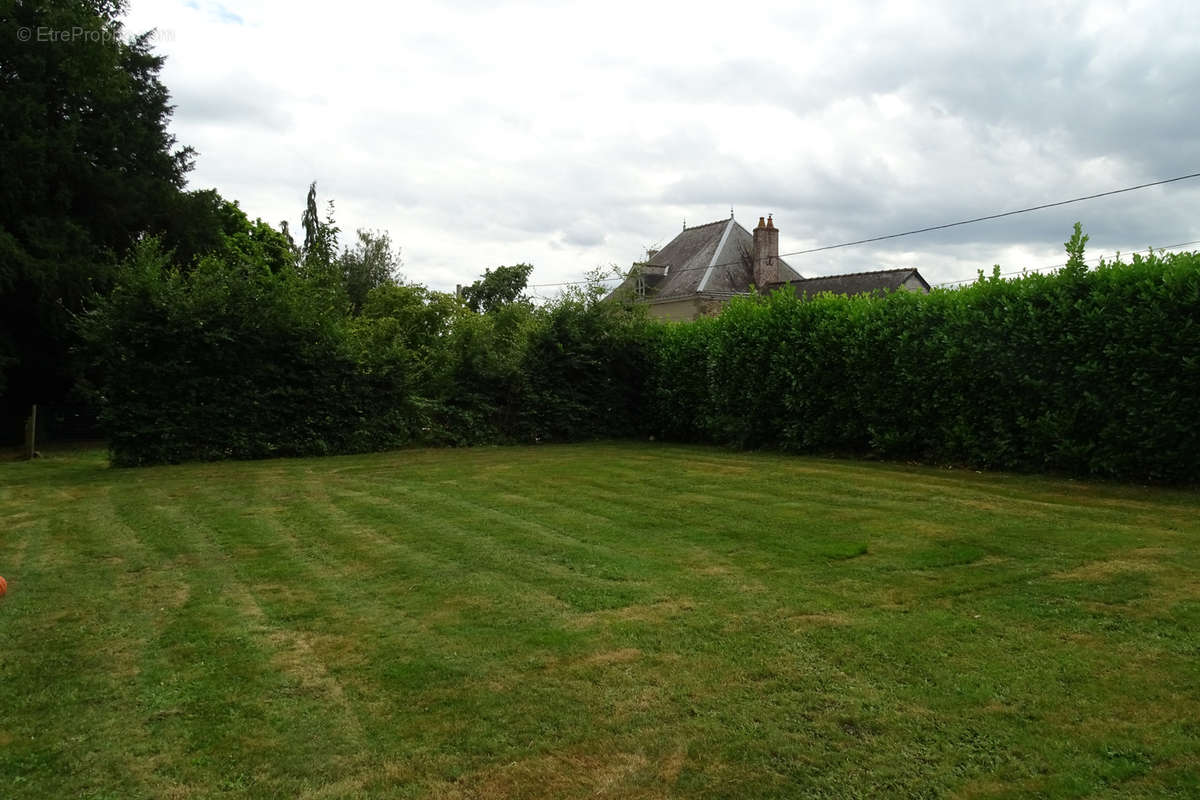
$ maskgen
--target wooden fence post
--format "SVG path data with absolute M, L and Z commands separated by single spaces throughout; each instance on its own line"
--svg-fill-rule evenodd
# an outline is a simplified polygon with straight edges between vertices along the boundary
M 25 454 L 27 459 L 31 460 L 37 456 L 36 444 L 37 404 L 31 406 L 31 413 L 26 424 L 26 450 Z

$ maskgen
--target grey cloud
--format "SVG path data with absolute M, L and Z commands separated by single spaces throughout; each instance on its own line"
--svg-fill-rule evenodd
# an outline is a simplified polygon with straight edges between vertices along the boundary
M 842 11 L 819 8 L 778 11 L 713 33 L 715 37 L 746 36 L 747 47 L 725 61 L 708 55 L 704 44 L 650 67 L 613 48 L 580 51 L 579 62 L 546 68 L 579 71 L 578 92 L 622 87 L 624 104 L 584 110 L 608 121 L 628 117 L 628 135 L 591 133 L 585 122 L 544 127 L 544 107 L 522 102 L 542 87 L 514 87 L 512 96 L 487 96 L 470 77 L 504 75 L 502 55 L 470 52 L 450 36 L 415 34 L 396 43 L 403 56 L 377 74 L 357 108 L 330 108 L 346 117 L 336 142 L 278 143 L 273 150 L 221 166 L 221 173 L 301 186 L 292 205 L 298 214 L 306 179 L 316 178 L 342 206 L 373 216 L 353 223 L 379 227 L 415 217 L 446 225 L 460 241 L 483 245 L 544 241 L 562 260 L 536 279 L 569 278 L 594 265 L 578 259 L 628 264 L 647 245 L 670 240 L 684 216 L 693 224 L 724 217 L 731 203 L 742 221 L 773 211 L 787 243 L 827 244 L 950 222 L 1197 170 L 1200 141 L 1193 119 L 1200 91 L 1200 7 L 1175 2 L 1138 10 L 1119 39 L 1102 26 L 1089 33 L 1096 9 L 1083 5 L 953 3 L 899 15 L 873 6 L 847 22 Z M 865 268 L 912 256 L 951 271 L 987 266 L 1012 244 L 1054 258 L 1077 218 L 1092 235 L 1092 251 L 1199 239 L 1200 182 L 1178 185 L 806 258 L 799 266 L 810 272 Z M 242 75 L 171 83 L 181 122 L 264 134 L 291 125 L 290 100 Z M 463 94 L 436 112 L 411 110 L 389 100 L 401 87 L 440 81 Z M 792 145 L 763 151 L 764 125 L 790 119 L 798 133 Z M 482 155 L 477 139 L 493 135 L 517 142 L 524 158 Z M 774 25 L 793 46 L 754 49 L 751 26 Z M 880 95 L 895 95 L 908 107 L 892 119 L 874 105 Z M 544 99 L 552 106 L 562 87 L 550 86 Z M 803 136 L 827 134 L 821 148 Z M 674 107 L 687 110 L 686 121 L 672 117 Z
M 583 220 L 569 226 L 563 233 L 563 239 L 567 244 L 582 247 L 590 247 L 603 244 L 606 238 L 604 230 L 595 221 Z
M 781 108 L 801 110 L 830 100 L 830 90 L 819 81 L 812 81 L 782 61 L 739 58 L 716 64 L 701 61 L 684 65 L 659 67 L 643 73 L 630 92 L 634 99 L 651 103 L 663 101 L 717 104 L 740 109 L 737 113 L 745 114 L 748 127 L 754 125 L 753 114 L 744 107 L 767 103 Z
M 275 89 L 245 73 L 228 73 L 221 75 L 207 75 L 197 79 L 188 77 L 171 82 L 172 100 L 176 107 L 175 117 L 179 122 L 199 124 L 258 127 L 284 133 L 292 126 L 293 118 L 287 108 L 288 98 Z

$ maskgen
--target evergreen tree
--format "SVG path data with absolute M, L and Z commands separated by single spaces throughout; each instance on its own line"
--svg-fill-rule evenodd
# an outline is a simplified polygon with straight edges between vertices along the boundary
M 141 236 L 160 230 L 192 164 L 193 150 L 178 146 L 167 129 L 171 111 L 167 90 L 158 78 L 164 59 L 151 51 L 151 33 L 126 38 L 119 20 L 125 8 L 122 0 L 87 0 L 83 2 L 0 0 L 0 191 L 0 390 L 8 417 L 24 415 L 30 403 L 55 403 L 66 397 L 76 377 L 70 354 L 75 339 L 70 321 L 90 294 L 110 287 L 117 264 Z M 88 35 L 53 41 L 46 33 L 85 31 Z

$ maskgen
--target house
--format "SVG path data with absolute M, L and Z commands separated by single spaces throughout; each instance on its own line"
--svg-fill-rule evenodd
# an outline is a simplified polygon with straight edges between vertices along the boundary
M 826 277 L 804 278 L 779 255 L 779 229 L 775 227 L 772 216 L 761 217 L 752 233 L 737 223 L 732 214 L 729 219 L 692 227 L 686 227 L 662 249 L 648 251 L 645 262 L 635 263 L 624 281 L 609 295 L 628 297 L 648 304 L 650 316 L 681 321 L 717 314 L 731 297 L 757 290 L 767 292 L 789 287 L 802 297 L 828 292 L 847 294 L 902 290 L 928 292 L 931 288 L 916 269 L 887 270 Z
M 849 295 L 905 290 L 914 292 L 929 293 L 931 287 L 915 268 L 894 269 L 807 278 L 779 282 L 766 285 L 765 290 L 771 292 L 786 286 L 794 289 L 798 298 L 811 297 L 824 292 Z

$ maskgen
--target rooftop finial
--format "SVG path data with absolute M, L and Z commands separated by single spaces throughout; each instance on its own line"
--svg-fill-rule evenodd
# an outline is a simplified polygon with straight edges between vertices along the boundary
M 684 218 L 683 221 L 683 229 L 685 232 L 687 228 L 686 225 L 686 218 Z
M 730 213 L 730 218 L 733 219 L 734 217 L 734 209 L 732 205 L 731 204 Z
M 769 228 L 774 228 L 773 222 L 772 215 L 769 214 L 767 218 L 767 222 L 766 227 Z

